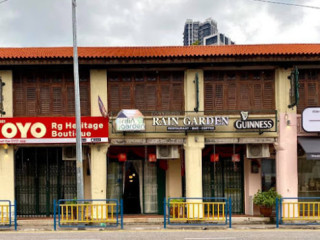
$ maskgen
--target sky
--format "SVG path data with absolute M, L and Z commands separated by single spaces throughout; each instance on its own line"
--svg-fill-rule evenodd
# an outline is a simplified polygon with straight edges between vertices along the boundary
M 228 36 L 237 44 L 301 43 L 320 43 L 320 0 L 273 0 L 279 2 L 312 6 L 318 7 L 318 9 L 299 7 L 262 2 L 251 0 L 77 0 L 77 24 L 78 46 L 183 46 L 183 30 L 186 19 L 203 22 L 208 18 L 214 19 L 218 24 L 218 31 Z M 39 47 L 72 46 L 72 0 L 8 0 L 4 2 L 0 1 L 0 47 Z

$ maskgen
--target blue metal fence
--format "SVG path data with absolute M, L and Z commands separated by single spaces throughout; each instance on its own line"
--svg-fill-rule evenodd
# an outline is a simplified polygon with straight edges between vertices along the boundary
M 278 229 L 280 225 L 309 225 L 320 224 L 320 197 L 299 197 L 295 198 L 281 198 L 276 200 L 276 225 Z
M 231 212 L 232 204 L 231 198 L 168 198 L 168 202 L 165 198 L 164 201 L 164 229 L 169 225 L 229 225 L 230 229 L 232 226 L 232 216 Z
M 16 205 L 16 201 L 14 201 L 14 205 L 13 203 L 12 205 L 10 200 L 0 200 L 0 228 L 8 228 L 12 227 L 12 223 L 13 223 L 14 229 L 17 230 L 17 216 Z
M 123 212 L 122 201 L 121 199 L 120 204 L 118 199 L 85 199 L 81 200 L 67 199 L 61 199 L 57 201 L 54 199 L 54 230 L 56 230 L 58 225 L 61 228 L 66 227 L 64 228 L 95 227 L 117 227 L 120 225 L 123 229 Z

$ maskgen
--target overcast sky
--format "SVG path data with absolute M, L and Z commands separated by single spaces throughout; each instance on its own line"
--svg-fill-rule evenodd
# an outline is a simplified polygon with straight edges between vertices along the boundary
M 78 46 L 181 46 L 183 30 L 186 19 L 202 21 L 210 17 L 218 22 L 218 31 L 224 33 L 238 44 L 285 43 L 320 43 L 320 9 L 314 9 L 267 3 L 250 0 L 77 0 L 78 40 Z M 9 0 L 0 4 L 0 47 L 9 47 L 72 46 L 72 31 L 71 0 Z M 320 0 L 273 0 L 279 2 L 299 4 L 320 7 Z

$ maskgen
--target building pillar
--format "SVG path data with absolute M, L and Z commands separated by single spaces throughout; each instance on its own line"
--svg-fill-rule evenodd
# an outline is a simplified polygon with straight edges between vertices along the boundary
M 1 185 L 0 192 L 0 200 L 10 200 L 13 204 L 15 197 L 15 191 L 14 184 L 15 180 L 14 173 L 14 145 L 9 145 L 5 144 L 5 145 L 0 146 L 0 181 Z M 13 117 L 13 98 L 12 75 L 12 71 L 3 70 L 5 71 L 0 71 L 0 77 L 3 83 L 4 83 L 2 95 L 3 95 L 3 111 L 6 113 L 2 115 L 3 118 L 8 117 Z
M 96 144 L 91 146 L 91 156 L 90 160 L 91 170 L 91 198 L 94 200 L 102 199 L 106 199 L 107 187 L 107 160 L 106 155 L 110 144 Z M 99 218 L 97 219 L 106 218 L 106 211 L 105 207 L 99 206 L 94 206 L 92 219 Z M 106 201 L 93 201 L 92 204 L 106 204 Z
M 107 161 L 106 156 L 109 146 L 109 144 L 96 144 L 91 146 L 91 157 L 90 161 L 91 169 L 91 195 L 92 199 L 106 199 L 107 174 Z
M 291 69 L 276 69 L 276 80 L 275 84 L 276 94 L 276 107 L 278 111 L 278 131 L 279 135 L 278 140 L 275 144 L 276 154 L 276 182 L 277 192 L 283 196 L 281 197 L 298 197 L 298 169 L 297 146 L 297 120 L 296 107 L 292 108 L 288 108 L 289 102 L 290 81 L 287 79 L 291 72 Z
M 202 179 L 202 150 L 204 147 L 204 136 L 188 135 L 186 141 L 186 143 L 184 147 L 185 151 L 185 166 L 186 188 L 186 198 L 203 198 Z M 203 213 L 202 209 L 202 205 L 194 205 L 195 210 L 190 204 L 189 213 L 189 217 L 200 217 L 201 219 Z M 202 202 L 202 199 L 190 199 L 186 202 Z

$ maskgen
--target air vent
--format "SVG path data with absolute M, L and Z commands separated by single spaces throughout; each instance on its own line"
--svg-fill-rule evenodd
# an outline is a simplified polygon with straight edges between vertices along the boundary
M 270 156 L 269 145 L 267 144 L 248 144 L 247 147 L 247 158 L 269 158 Z
M 180 158 L 179 150 L 178 146 L 173 146 L 165 145 L 163 146 L 157 146 L 157 152 L 156 150 L 157 158 L 158 159 L 175 159 Z
M 70 146 L 66 147 L 63 147 L 62 158 L 62 160 L 76 160 L 76 147 Z M 82 156 L 83 160 L 86 160 L 87 157 L 86 156 L 87 149 L 85 148 L 83 148 L 82 151 Z

